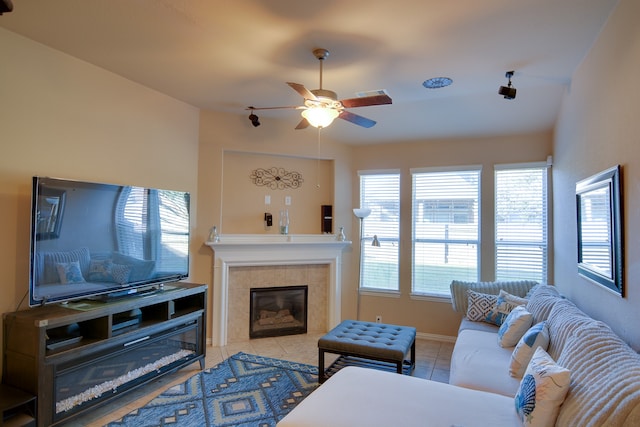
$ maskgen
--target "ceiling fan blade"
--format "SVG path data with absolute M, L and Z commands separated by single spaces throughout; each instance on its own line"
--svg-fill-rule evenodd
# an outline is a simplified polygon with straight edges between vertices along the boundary
M 342 105 L 346 108 L 350 108 L 367 106 L 380 105 L 392 104 L 392 99 L 387 95 L 376 95 L 372 96 L 352 98 L 343 100 L 341 100 Z
M 248 111 L 257 110 L 255 111 L 261 110 L 265 110 L 286 109 L 303 109 L 306 107 L 300 106 L 277 106 L 273 107 L 248 107 L 244 109 Z
M 288 85 L 301 95 L 304 99 L 308 99 L 317 100 L 317 97 L 303 85 L 301 84 L 291 82 L 287 82 Z
M 339 115 L 338 118 L 348 121 L 355 124 L 366 128 L 370 128 L 374 126 L 377 122 L 373 120 L 364 117 L 347 111 L 346 110 L 342 110 Z
M 309 123 L 306 118 L 302 118 L 302 119 L 295 128 L 295 130 L 299 130 L 307 128 L 309 125 Z

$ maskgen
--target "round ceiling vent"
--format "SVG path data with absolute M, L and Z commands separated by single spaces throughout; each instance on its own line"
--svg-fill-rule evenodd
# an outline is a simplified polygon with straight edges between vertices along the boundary
M 450 85 L 454 82 L 451 78 L 447 77 L 434 77 L 436 78 L 431 78 L 426 80 L 423 82 L 423 86 L 428 89 L 436 89 L 445 87 Z

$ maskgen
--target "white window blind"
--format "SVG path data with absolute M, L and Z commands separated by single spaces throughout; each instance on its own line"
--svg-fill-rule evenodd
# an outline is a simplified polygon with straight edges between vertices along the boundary
M 547 275 L 548 251 L 547 222 L 548 218 L 547 199 L 547 181 L 548 169 L 547 165 L 527 165 L 495 166 L 495 253 L 496 280 L 509 280 L 528 279 L 546 283 Z
M 116 235 L 119 253 L 137 258 L 155 261 L 155 271 L 165 273 L 171 273 L 177 271 L 186 271 L 188 266 L 175 264 L 178 262 L 187 264 L 188 257 L 176 257 L 174 252 L 187 253 L 189 237 L 188 232 L 189 227 L 187 211 L 189 205 L 183 193 L 165 190 L 148 189 L 137 187 L 123 187 L 119 196 L 115 214 L 116 220 Z
M 399 173 L 379 172 L 360 172 L 360 208 L 371 208 L 371 214 L 363 220 L 363 233 L 361 237 L 361 265 L 360 288 L 399 291 L 399 235 L 400 177 Z M 372 246 L 373 236 L 377 236 L 381 247 Z
M 413 252 L 412 275 L 412 293 L 439 297 L 449 297 L 451 280 L 477 281 L 479 276 L 479 229 L 480 167 L 459 169 L 412 169 L 412 248 Z

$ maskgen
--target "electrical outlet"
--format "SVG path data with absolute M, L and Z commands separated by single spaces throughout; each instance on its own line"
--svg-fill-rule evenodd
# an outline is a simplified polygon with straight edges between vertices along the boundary
M 291 196 L 286 196 L 285 199 L 285 205 L 289 206 L 290 204 L 291 206 Z
M 265 205 L 270 205 L 271 203 L 271 199 L 270 195 L 265 195 Z
M 382 317 L 381 315 L 377 315 L 376 318 L 376 323 L 382 323 Z

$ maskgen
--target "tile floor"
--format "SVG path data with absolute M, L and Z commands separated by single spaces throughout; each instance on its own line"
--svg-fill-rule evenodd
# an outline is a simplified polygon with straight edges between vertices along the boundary
M 308 334 L 271 338 L 256 339 L 245 342 L 230 344 L 223 347 L 208 347 L 205 365 L 207 368 L 215 365 L 237 352 L 242 352 L 283 359 L 307 364 L 316 365 L 318 356 L 317 347 L 317 341 L 323 334 Z M 117 420 L 134 409 L 142 406 L 169 387 L 185 380 L 199 371 L 200 367 L 199 363 L 195 363 L 189 366 L 120 397 L 114 402 L 95 409 L 62 425 L 66 427 L 103 426 L 108 423 Z M 442 382 L 448 382 L 451 353 L 453 349 L 453 343 L 422 339 L 418 338 L 416 342 L 416 367 L 412 376 L 430 379 Z M 327 365 L 333 362 L 332 355 L 326 354 L 326 361 Z

